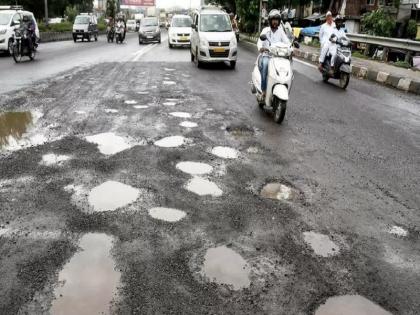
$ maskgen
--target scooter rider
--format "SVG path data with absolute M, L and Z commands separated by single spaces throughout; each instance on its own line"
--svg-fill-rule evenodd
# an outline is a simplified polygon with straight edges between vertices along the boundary
M 346 38 L 346 34 L 344 30 L 344 19 L 339 14 L 335 19 L 335 28 L 334 26 L 333 32 L 329 39 L 328 43 L 324 44 L 324 45 L 321 50 L 320 59 L 319 57 L 320 66 L 320 70 L 322 70 L 323 64 L 327 56 L 331 56 L 331 64 L 330 62 L 331 67 L 330 72 L 333 72 L 333 70 L 337 53 L 337 40 L 343 37 Z
M 268 16 L 269 26 L 262 30 L 261 35 L 265 34 L 267 36 L 267 40 L 263 41 L 259 39 L 257 44 L 259 51 L 261 55 L 259 59 L 259 68 L 261 75 L 261 89 L 262 93 L 261 98 L 265 99 L 266 92 L 267 88 L 267 83 L 269 60 L 270 56 L 268 54 L 268 47 L 272 44 L 280 42 L 290 45 L 290 41 L 283 28 L 281 24 L 281 14 L 279 10 L 274 9 L 270 11 Z
M 28 44 L 30 51 L 34 50 L 34 46 L 36 45 L 35 24 L 33 20 L 27 15 L 23 15 L 22 19 L 22 23 L 23 23 L 21 27 L 23 30 L 23 31 L 27 32 L 27 36 Z
M 325 50 L 327 45 L 329 45 L 331 36 L 335 31 L 335 24 L 333 19 L 332 14 L 329 10 L 326 14 L 326 22 L 321 26 L 319 34 L 319 38 L 321 46 L 321 52 L 320 56 L 322 55 L 323 49 L 325 53 Z M 323 64 L 324 60 L 321 61 L 321 56 L 319 62 L 319 70 L 323 72 Z

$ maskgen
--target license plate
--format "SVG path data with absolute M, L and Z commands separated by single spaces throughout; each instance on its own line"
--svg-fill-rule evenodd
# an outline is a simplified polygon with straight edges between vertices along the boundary
M 148 39 L 152 39 L 154 37 L 152 36 L 147 36 Z
M 214 50 L 213 48 L 214 52 L 221 53 L 221 52 L 225 52 L 225 48 L 214 48 Z
M 180 37 L 180 40 L 183 41 L 188 41 L 189 39 L 190 38 L 183 36 L 185 37 Z

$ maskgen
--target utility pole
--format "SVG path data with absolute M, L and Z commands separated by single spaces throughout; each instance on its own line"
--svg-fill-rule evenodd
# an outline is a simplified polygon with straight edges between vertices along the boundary
M 262 16 L 262 0 L 260 0 L 259 7 L 259 17 L 258 30 L 258 34 L 262 33 L 261 32 Z
M 45 25 L 48 25 L 48 0 L 44 0 L 45 17 Z

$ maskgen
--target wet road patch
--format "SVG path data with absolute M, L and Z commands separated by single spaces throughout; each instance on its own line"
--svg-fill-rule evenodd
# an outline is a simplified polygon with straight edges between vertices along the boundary
M 198 124 L 194 122 L 186 121 L 184 121 L 179 124 L 179 125 L 186 128 L 193 128 L 198 127 Z
M 408 235 L 408 231 L 403 228 L 399 226 L 392 226 L 388 231 L 389 233 L 394 235 L 397 236 L 402 237 L 406 237 Z
M 181 136 L 169 136 L 171 137 L 166 137 L 154 142 L 154 146 L 155 145 L 159 147 L 171 148 L 172 147 L 178 147 L 183 145 L 186 144 L 187 140 L 185 137 Z
M 98 148 L 100 152 L 106 155 L 111 155 L 129 149 L 134 146 L 129 142 L 133 142 L 130 139 L 122 137 L 110 132 L 108 133 L 103 133 L 91 136 L 87 136 L 85 139 L 87 141 L 98 145 Z
M 211 153 L 216 156 L 226 159 L 234 159 L 238 158 L 240 152 L 233 148 L 220 146 L 217 146 L 212 149 Z
M 93 208 L 96 212 L 112 211 L 117 209 L 128 205 L 132 203 L 138 199 L 140 195 L 140 190 L 130 186 L 114 181 L 108 181 L 91 190 L 88 197 L 88 202 Z
M 177 222 L 181 220 L 186 216 L 186 212 L 177 209 L 161 207 L 154 207 L 156 208 L 149 209 L 148 214 L 152 217 L 159 220 L 170 222 Z
M 340 249 L 338 245 L 331 241 L 329 237 L 326 235 L 311 231 L 303 233 L 304 237 L 304 241 L 311 247 L 315 254 L 324 257 L 328 257 L 333 256 L 339 254 Z
M 248 126 L 244 125 L 234 125 L 230 126 L 227 126 L 226 129 L 227 132 L 235 137 L 246 137 L 253 136 L 255 132 L 254 133 L 254 129 Z
M 137 101 L 133 100 L 126 100 L 124 103 L 128 105 L 133 105 L 137 104 Z
M 10 112 L 0 113 L 0 149 L 14 142 L 16 142 L 26 133 L 28 128 L 33 122 L 33 117 L 31 112 L 27 111 L 28 112 Z
M 330 298 L 316 310 L 315 315 L 377 315 L 392 315 L 391 313 L 385 310 L 378 305 L 374 303 L 362 296 L 358 295 L 344 295 Z
M 163 84 L 166 85 L 176 85 L 176 82 L 172 81 L 163 81 Z
M 234 290 L 239 290 L 250 286 L 250 268 L 246 261 L 237 253 L 231 249 L 225 246 L 220 246 L 213 248 L 209 248 L 204 257 L 204 261 L 202 270 L 202 274 L 208 279 L 208 281 L 230 286 Z
M 185 173 L 193 175 L 202 175 L 211 173 L 213 171 L 213 167 L 211 165 L 204 163 L 186 161 L 188 162 L 181 162 L 176 165 L 176 168 L 180 170 Z
M 105 109 L 104 111 L 107 113 L 118 113 L 119 111 L 115 109 Z
M 77 252 L 59 273 L 58 286 L 55 290 L 55 299 L 50 310 L 51 314 L 74 314 L 85 315 L 110 313 L 110 303 L 116 297 L 117 287 L 120 281 L 120 272 L 116 271 L 115 264 L 110 255 L 110 251 L 112 247 L 112 238 L 106 234 L 98 233 L 88 233 L 81 237 L 80 244 L 81 251 Z
M 41 164 L 48 166 L 55 165 L 59 165 L 66 161 L 70 159 L 72 157 L 65 155 L 58 155 L 54 154 L 50 153 L 52 154 L 46 154 L 42 156 L 42 159 L 40 163 Z
M 182 112 L 171 112 L 170 115 L 175 117 L 182 118 L 190 118 L 192 117 L 190 113 Z
M 187 184 L 185 188 L 189 191 L 194 193 L 200 196 L 204 196 L 208 195 L 216 197 L 222 196 L 223 192 L 216 184 L 206 179 L 205 179 L 198 177 L 193 177 Z
M 279 183 L 267 183 L 262 189 L 260 195 L 264 198 L 279 200 L 290 200 L 294 199 L 297 195 L 297 192 L 293 189 L 283 184 Z
M 177 103 L 172 101 L 167 101 L 165 102 L 161 105 L 168 106 L 173 106 L 177 105 Z
M 150 107 L 147 105 L 134 105 L 133 108 L 138 109 L 146 109 Z

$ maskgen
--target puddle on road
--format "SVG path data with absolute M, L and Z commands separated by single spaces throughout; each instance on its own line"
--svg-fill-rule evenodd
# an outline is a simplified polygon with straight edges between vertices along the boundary
M 147 91 L 138 91 L 137 94 L 142 95 L 147 95 L 150 93 Z
M 191 118 L 191 114 L 190 113 L 182 112 L 171 112 L 170 115 L 175 117 L 184 118 Z
M 392 226 L 392 228 L 390 228 L 388 232 L 391 234 L 401 237 L 406 237 L 408 235 L 408 231 L 407 231 L 401 227 L 397 226 Z
M 239 290 L 250 286 L 250 268 L 246 261 L 237 253 L 231 249 L 225 246 L 219 246 L 219 247 L 207 249 L 204 259 L 204 263 L 202 271 L 205 276 L 212 282 L 229 285 L 235 290 Z
M 186 138 L 182 136 L 169 136 L 171 137 L 166 137 L 154 142 L 154 143 L 156 146 L 168 148 L 173 147 L 178 147 L 184 145 L 186 142 Z
M 77 110 L 76 109 L 75 113 L 81 115 L 82 115 L 87 113 L 85 111 Z
M 212 154 L 222 158 L 229 159 L 234 159 L 238 158 L 239 154 L 239 152 L 235 149 L 229 147 L 217 146 L 218 147 L 214 147 L 211 152 Z
M 148 214 L 152 217 L 156 219 L 165 221 L 170 222 L 177 222 L 183 219 L 186 215 L 187 214 L 183 211 L 175 209 L 162 207 L 158 207 L 150 209 L 149 208 Z
M 198 124 L 194 122 L 186 121 L 182 122 L 179 125 L 186 128 L 194 128 L 198 126 Z
M 291 200 L 294 196 L 296 194 L 294 190 L 291 188 L 283 184 L 277 183 L 269 183 L 265 185 L 261 191 L 261 197 L 266 198 L 278 200 Z
M 110 303 L 117 294 L 117 287 L 120 281 L 120 272 L 115 270 L 115 264 L 113 260 L 110 256 L 110 251 L 112 247 L 112 237 L 101 233 L 88 233 L 81 238 L 80 245 L 82 251 L 77 252 L 65 266 L 59 274 L 59 286 L 54 290 L 55 297 L 50 310 L 51 314 L 60 314 L 64 315 L 69 314 L 87 315 L 94 314 L 110 314 Z
M 5 112 L 0 114 L 0 149 L 10 144 L 15 143 L 22 138 L 23 134 L 27 132 L 28 127 L 32 124 L 33 118 L 31 112 Z
M 138 109 L 146 109 L 150 107 L 147 105 L 136 105 L 134 106 L 133 107 L 133 108 Z
M 123 184 L 119 182 L 113 181 L 108 181 L 92 189 L 88 197 L 88 202 L 93 208 L 96 212 L 112 211 L 117 209 L 128 205 L 132 203 L 138 199 L 140 195 L 140 190 L 128 185 Z
M 109 132 L 110 133 L 103 133 L 91 136 L 87 136 L 85 139 L 87 141 L 98 145 L 98 148 L 100 152 L 106 155 L 111 155 L 128 149 L 132 147 L 133 145 L 129 143 L 128 139 L 118 136 L 113 133 Z
M 133 100 L 126 100 L 124 103 L 128 105 L 133 105 L 137 104 L 137 101 Z
M 194 177 L 187 183 L 186 188 L 189 191 L 201 196 L 212 195 L 210 196 L 218 197 L 222 195 L 223 191 L 214 183 L 208 180 L 198 177 Z
M 316 310 L 315 315 L 338 315 L 336 314 L 345 315 L 392 315 L 392 314 L 364 297 L 359 295 L 344 295 L 330 298 Z
M 163 81 L 163 84 L 166 85 L 176 85 L 176 82 L 172 81 Z
M 172 72 L 176 70 L 177 69 L 169 68 L 165 68 L 164 70 L 168 72 Z
M 176 168 L 188 174 L 195 175 L 202 175 L 211 173 L 213 171 L 213 167 L 210 165 L 205 163 L 195 162 L 191 162 L 187 161 L 189 162 L 181 162 L 176 165 Z
M 114 109 L 105 109 L 104 111 L 107 113 L 118 113 L 118 110 Z
M 166 101 L 168 102 L 164 102 L 163 105 L 166 106 L 174 106 L 178 104 L 176 102 Z
M 311 246 L 316 255 L 319 255 L 323 257 L 328 257 L 333 256 L 338 254 L 340 250 L 339 246 L 334 243 L 334 242 L 330 240 L 328 236 L 318 233 L 310 231 L 311 232 L 304 232 L 304 240 L 307 244 Z
M 177 102 L 180 100 L 176 98 L 167 98 L 166 101 L 171 102 Z
M 61 163 L 64 162 L 70 159 L 70 156 L 65 155 L 47 154 L 42 156 L 42 161 L 39 163 L 47 166 L 63 164 Z

